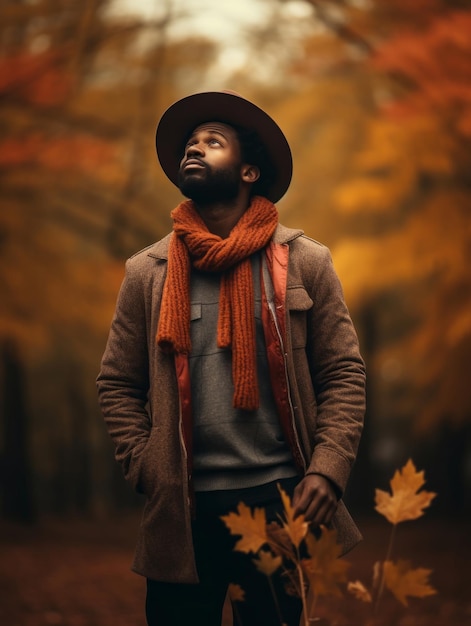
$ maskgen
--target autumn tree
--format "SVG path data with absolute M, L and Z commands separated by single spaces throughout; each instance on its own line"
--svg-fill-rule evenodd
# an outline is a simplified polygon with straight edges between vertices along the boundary
M 2 181 L 2 209 L 0 213 L 2 296 L 0 306 L 0 342 L 8 341 L 18 360 L 23 379 L 22 415 L 18 403 L 8 402 L 8 425 L 24 415 L 29 427 L 23 430 L 17 448 L 29 452 L 39 509 L 53 511 L 100 512 L 113 505 L 114 499 L 133 499 L 112 474 L 111 447 L 97 409 L 95 380 L 126 258 L 168 231 L 169 213 L 177 198 L 157 167 L 154 143 L 155 124 L 165 106 L 177 95 L 184 71 L 206 64 L 211 55 L 211 44 L 199 39 L 188 40 L 182 49 L 167 39 L 167 29 L 179 16 L 170 1 L 160 5 L 160 13 L 153 21 L 131 16 L 123 20 L 109 15 L 110 4 L 105 0 L 74 2 L 56 0 L 45 2 L 6 2 L 0 10 L 2 24 L 0 66 L 1 121 L 0 174 Z M 5 450 L 9 435 L 3 424 L 0 440 L 5 462 L 10 458 Z M 3 512 L 8 515 L 9 494 L 3 494 Z
M 450 454 L 446 468 L 454 468 L 458 493 L 471 406 L 467 367 L 471 351 L 469 261 L 469 134 L 470 120 L 469 65 L 469 6 L 457 0 L 377 0 L 367 3 L 327 0 L 267 0 L 265 18 L 239 39 L 249 53 L 233 75 L 213 76 L 221 47 L 200 37 L 170 37 L 171 26 L 184 16 L 173 1 L 159 2 L 156 18 L 116 17 L 108 0 L 7 2 L 0 9 L 2 23 L 0 65 L 0 174 L 2 181 L 0 237 L 2 296 L 0 303 L 0 339 L 9 338 L 19 359 L 25 388 L 24 412 L 28 422 L 35 491 L 44 494 L 42 505 L 54 509 L 101 509 L 123 495 L 121 477 L 111 475 L 110 447 L 97 413 L 94 381 L 122 275 L 124 258 L 169 231 L 169 212 L 180 197 L 155 163 L 154 126 L 166 106 L 185 93 L 207 87 L 236 89 L 265 107 L 280 122 L 292 146 L 295 164 L 293 184 L 278 206 L 281 219 L 330 246 L 368 359 L 370 415 L 363 445 L 372 437 L 377 463 L 388 471 L 413 433 L 447 428 Z
M 280 72 L 269 73 L 272 86 L 282 85 L 275 112 L 293 147 L 295 166 L 293 184 L 279 206 L 281 217 L 286 224 L 304 227 L 308 234 L 331 247 L 368 363 L 368 417 L 359 463 L 373 452 L 376 466 L 387 471 L 412 447 L 418 457 L 431 466 L 431 479 L 444 495 L 441 505 L 463 506 L 466 492 L 465 461 L 469 448 L 471 401 L 466 365 L 471 355 L 469 248 L 469 128 L 470 8 L 461 1 L 425 0 L 413 3 L 402 0 L 377 0 L 368 3 L 309 0 L 297 4 L 281 0 L 274 5 L 274 21 L 279 20 L 268 51 L 284 46 L 278 57 Z M 297 36 L 286 17 L 298 13 Z M 359 482 L 362 486 L 371 474 L 371 458 Z M 260 43 L 269 38 L 271 24 L 261 30 Z

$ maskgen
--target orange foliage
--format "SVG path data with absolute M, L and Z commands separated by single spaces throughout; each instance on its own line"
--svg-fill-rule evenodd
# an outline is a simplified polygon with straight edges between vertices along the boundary
M 259 571 L 265 575 L 270 576 L 277 570 L 282 566 L 282 556 L 275 556 L 268 550 L 261 549 L 258 553 L 258 557 L 252 560 Z
M 0 59 L 0 93 L 15 93 L 33 104 L 46 107 L 60 105 L 66 100 L 75 84 L 74 76 L 66 71 L 63 66 L 64 52 L 55 50 L 47 51 L 37 54 L 23 52 L 19 54 Z
M 454 111 L 456 116 L 455 125 L 461 133 L 471 137 L 471 39 L 468 35 L 471 31 L 471 13 L 467 11 L 456 11 L 444 16 L 435 17 L 427 27 L 420 30 L 409 30 L 398 33 L 381 46 L 372 61 L 375 68 L 403 78 L 411 88 L 399 100 L 387 105 L 387 110 L 395 115 L 434 109 Z
M 412 569 L 407 561 L 400 561 L 396 564 L 390 561 L 384 562 L 384 577 L 386 586 L 404 606 L 408 606 L 407 596 L 421 598 L 436 594 L 436 590 L 428 584 L 428 580 L 431 570 L 420 568 Z
M 285 513 L 285 518 L 283 521 L 283 526 L 293 545 L 298 549 L 308 530 L 308 524 L 302 515 L 295 517 L 294 512 L 289 496 L 284 492 L 282 488 L 278 486 L 279 491 L 282 499 Z
M 252 552 L 256 553 L 267 540 L 266 525 L 266 517 L 265 510 L 260 508 L 255 508 L 253 512 L 246 504 L 240 502 L 237 508 L 237 513 L 232 512 L 221 518 L 232 533 L 236 535 L 242 535 L 242 537 L 235 546 L 235 550 L 246 552 Z
M 239 601 L 244 601 L 245 599 L 245 592 L 241 587 L 240 585 L 232 583 L 230 583 L 228 587 L 228 592 L 232 602 Z
M 258 570 L 269 578 L 281 568 L 286 581 L 286 588 L 302 599 L 303 615 L 300 622 L 306 626 L 313 620 L 312 612 L 320 596 L 342 597 L 342 584 L 346 584 L 347 591 L 361 602 L 378 607 L 384 588 L 388 588 L 400 603 L 407 607 L 407 597 L 423 598 L 437 593 L 435 589 L 429 585 L 428 580 L 431 570 L 421 568 L 413 569 L 407 561 L 391 562 L 390 557 L 395 529 L 397 522 L 419 518 L 436 494 L 424 491 L 417 493 L 424 483 L 424 471 L 418 472 L 410 459 L 403 468 L 396 471 L 391 482 L 393 495 L 377 490 L 376 509 L 386 517 L 393 527 L 386 560 L 374 563 L 372 588 L 368 589 L 360 580 L 346 582 L 350 563 L 341 558 L 342 548 L 337 539 L 337 529 L 320 526 L 315 533 L 310 531 L 303 515 L 296 517 L 289 497 L 278 484 L 284 510 L 281 527 L 272 521 L 265 529 L 265 510 L 257 507 L 253 511 L 242 502 L 238 503 L 237 512 L 221 517 L 232 534 L 243 536 L 233 550 L 257 553 L 253 561 Z M 244 591 L 237 585 L 231 585 L 229 591 L 232 601 L 244 601 Z M 301 556 L 299 548 L 302 543 L 307 550 L 308 558 Z M 267 542 L 269 549 L 262 548 Z
M 302 564 L 307 576 L 312 592 L 317 596 L 326 595 L 342 596 L 338 584 L 346 581 L 347 571 L 350 566 L 348 562 L 339 558 L 341 554 L 342 548 L 337 542 L 337 530 L 322 527 L 321 537 L 317 538 L 311 533 L 308 533 L 306 537 L 306 543 L 310 557 L 309 559 L 303 559 Z
M 360 601 L 367 603 L 372 603 L 375 594 L 377 609 L 383 592 L 384 587 L 388 588 L 398 601 L 407 607 L 407 596 L 421 598 L 438 593 L 428 583 L 428 578 L 432 571 L 424 568 L 412 569 L 409 562 L 400 559 L 396 564 L 390 560 L 393 544 L 394 531 L 398 522 L 417 519 L 424 514 L 423 509 L 427 507 L 436 494 L 424 491 L 416 493 L 425 483 L 423 471 L 417 472 L 413 461 L 409 460 L 404 467 L 396 471 L 390 483 L 393 494 L 391 497 L 387 492 L 376 490 L 376 510 L 382 514 L 393 526 L 391 538 L 386 559 L 381 562 L 376 562 L 373 569 L 373 582 L 371 592 L 359 580 L 348 583 L 347 590 Z
M 394 525 L 404 521 L 417 519 L 424 514 L 423 509 L 428 507 L 433 499 L 436 495 L 435 493 L 426 491 L 418 492 L 425 482 L 423 471 L 417 472 L 413 462 L 409 460 L 402 470 L 397 470 L 390 482 L 392 495 L 387 492 L 377 489 L 376 492 L 376 510 L 385 517 Z
M 85 174 L 106 181 L 115 179 L 121 168 L 120 147 L 104 139 L 92 137 L 77 133 L 70 133 L 65 136 L 49 137 L 38 132 L 21 138 L 17 137 L 11 137 L 0 142 L 0 167 L 14 167 L 30 164 L 37 164 L 55 171 L 74 170 L 79 174 Z
M 363 602 L 370 603 L 372 602 L 372 597 L 370 593 L 363 584 L 362 582 L 357 580 L 353 582 L 351 580 L 347 585 L 347 589 L 354 597 Z

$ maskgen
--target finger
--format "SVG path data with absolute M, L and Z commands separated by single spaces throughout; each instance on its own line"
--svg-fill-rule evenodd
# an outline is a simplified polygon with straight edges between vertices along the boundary
M 298 509 L 299 513 L 296 513 L 296 515 L 303 514 L 306 520 L 307 521 L 311 521 L 317 516 L 318 512 L 323 504 L 321 499 L 316 495 L 315 496 L 307 497 L 301 502 Z
M 301 514 L 306 516 L 309 509 L 316 510 L 320 504 L 318 495 L 310 493 L 306 490 L 304 490 L 297 501 L 294 507 L 294 516 L 295 518 Z
M 323 524 L 326 525 L 330 523 L 332 519 L 336 509 L 336 505 L 331 502 L 327 501 L 322 503 L 318 503 L 318 506 L 315 508 L 308 508 L 305 516 L 307 520 L 311 521 L 314 525 L 319 525 Z
M 311 499 L 305 509 L 305 516 L 307 520 L 312 521 L 317 524 L 328 523 L 331 519 L 337 507 L 337 502 L 328 494 L 317 494 L 315 498 Z
M 304 488 L 303 483 L 300 483 L 295 489 L 293 493 L 292 504 L 294 511 L 294 517 L 304 513 L 309 504 L 310 500 L 305 492 Z

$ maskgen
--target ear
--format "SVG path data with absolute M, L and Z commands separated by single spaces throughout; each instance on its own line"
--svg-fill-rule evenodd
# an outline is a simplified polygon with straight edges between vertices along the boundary
M 252 184 L 258 180 L 260 176 L 260 170 L 256 165 L 243 164 L 241 170 L 241 177 L 242 181 Z

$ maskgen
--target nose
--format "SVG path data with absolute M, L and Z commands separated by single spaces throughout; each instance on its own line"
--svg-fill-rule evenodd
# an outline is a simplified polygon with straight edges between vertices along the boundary
M 201 142 L 193 142 L 186 150 L 186 156 L 199 155 L 203 155 L 204 153 Z

